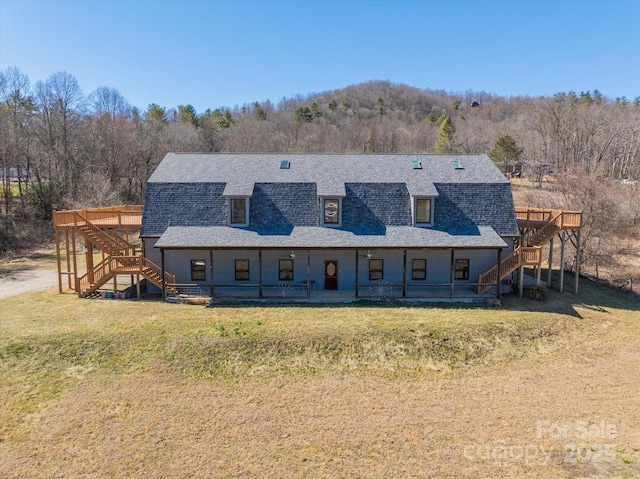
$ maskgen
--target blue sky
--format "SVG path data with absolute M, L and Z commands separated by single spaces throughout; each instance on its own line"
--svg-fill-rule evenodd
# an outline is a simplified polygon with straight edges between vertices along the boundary
M 598 89 L 609 97 L 626 96 L 630 99 L 640 95 L 640 0 L 448 0 L 345 1 L 208 0 L 0 0 L 0 70 L 14 65 L 30 77 L 32 84 L 62 70 L 75 76 L 86 95 L 101 86 L 116 87 L 131 104 L 144 110 L 152 102 L 171 108 L 190 103 L 199 111 L 267 100 L 276 103 L 283 98 L 335 89 L 370 80 L 387 80 L 420 88 L 460 92 L 471 90 L 506 95 L 551 95 L 558 91 Z

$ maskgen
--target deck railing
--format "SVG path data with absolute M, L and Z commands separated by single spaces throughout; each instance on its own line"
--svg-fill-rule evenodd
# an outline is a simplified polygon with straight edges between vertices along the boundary
M 112 275 L 112 271 L 113 261 L 112 257 L 107 257 L 97 265 L 90 271 L 86 272 L 83 276 L 76 278 L 76 291 L 80 294 L 84 294 L 94 288 L 102 282 L 106 282 Z
M 582 225 L 582 211 L 570 211 L 549 209 L 525 207 L 517 207 L 516 205 L 515 209 L 518 225 L 522 228 L 540 228 L 543 223 L 548 223 L 554 220 L 557 227 L 561 229 L 579 229 Z
M 497 264 L 484 273 L 480 275 L 478 280 L 479 286 L 478 292 L 484 292 L 491 285 L 495 285 L 498 280 L 501 280 L 520 267 L 525 266 L 530 266 L 539 265 L 542 257 L 542 246 L 533 246 L 529 247 L 518 247 L 509 255 L 501 261 L 499 269 Z M 499 270 L 499 278 L 498 277 Z
M 94 225 L 93 223 L 76 211 L 74 214 L 74 220 L 76 227 L 80 227 L 87 228 L 103 242 L 110 250 L 111 248 L 110 254 L 121 253 L 128 255 L 134 252 L 135 247 L 118 236 L 112 236 L 100 228 Z
M 53 213 L 54 227 L 70 226 L 75 224 L 75 214 L 78 214 L 90 221 L 99 221 L 101 225 L 117 227 L 127 227 L 140 226 L 142 214 L 142 205 L 121 205 L 119 206 L 75 210 L 55 211 Z

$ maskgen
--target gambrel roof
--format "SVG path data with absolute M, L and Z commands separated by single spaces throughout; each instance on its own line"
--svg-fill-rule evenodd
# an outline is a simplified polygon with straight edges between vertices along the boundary
M 486 155 L 437 155 L 415 154 L 380 155 L 303 154 L 183 154 L 169 153 L 148 181 L 141 233 L 142 237 L 160 237 L 156 246 L 169 248 L 228 247 L 479 247 L 493 248 L 506 246 L 501 237 L 518 235 L 510 184 Z M 323 227 L 320 223 L 319 198 L 323 197 L 342 197 L 342 223 L 340 227 Z M 434 220 L 432 228 L 412 227 L 412 197 L 429 197 L 434 199 Z M 227 226 L 227 204 L 231 197 L 249 197 L 249 226 L 245 228 Z

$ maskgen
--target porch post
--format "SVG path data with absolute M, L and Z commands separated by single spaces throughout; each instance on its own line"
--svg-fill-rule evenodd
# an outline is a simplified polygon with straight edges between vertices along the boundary
M 262 268 L 263 270 L 262 261 L 262 250 L 260 249 L 258 250 L 259 270 L 259 286 L 258 290 L 259 298 L 263 298 L 263 273 Z
M 502 251 L 501 249 L 497 249 L 497 267 L 496 288 L 496 298 L 498 298 L 499 300 L 500 294 L 501 271 L 501 255 Z
M 405 248 L 403 251 L 403 284 L 402 297 L 405 298 L 406 296 L 406 289 L 407 283 L 406 279 L 407 273 L 407 252 Z
M 357 300 L 359 292 L 358 286 L 359 276 L 359 258 L 358 251 L 356 248 L 355 253 L 355 297 Z
M 163 301 L 166 301 L 166 291 L 165 270 L 165 250 L 161 248 L 160 250 L 161 254 L 161 265 L 162 287 L 162 297 Z
M 311 279 L 311 260 L 310 258 L 311 250 L 307 250 L 307 300 L 310 300 L 311 294 L 310 295 Z
M 576 256 L 575 280 L 575 294 L 577 294 L 579 289 L 579 280 L 580 268 L 581 246 L 581 229 L 578 229 L 577 235 Z
M 454 297 L 454 292 L 455 272 L 455 258 L 454 249 L 450 249 L 450 298 L 453 299 Z
M 210 296 L 213 300 L 214 294 L 214 282 L 213 271 L 214 273 L 213 266 L 213 251 L 211 248 L 209 251 L 209 261 L 210 287 Z
M 566 234 L 566 230 L 562 230 L 561 245 L 560 271 L 560 283 L 559 290 L 562 294 L 563 290 L 564 274 L 565 252 Z

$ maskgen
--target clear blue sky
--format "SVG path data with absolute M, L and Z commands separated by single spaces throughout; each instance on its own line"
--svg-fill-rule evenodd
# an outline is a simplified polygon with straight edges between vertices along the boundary
M 630 99 L 640 95 L 640 0 L 422 0 L 297 1 L 211 0 L 0 0 L 0 70 L 14 65 L 30 77 L 32 85 L 58 71 L 66 71 L 75 76 L 86 95 L 101 86 L 116 87 L 131 104 L 144 110 L 152 102 L 171 108 L 190 103 L 198 110 L 269 100 L 276 104 L 281 98 L 335 89 L 370 80 L 388 80 L 421 88 L 461 92 L 471 90 L 506 95 L 550 95 L 559 91 L 598 89 L 609 97 L 626 96 Z

